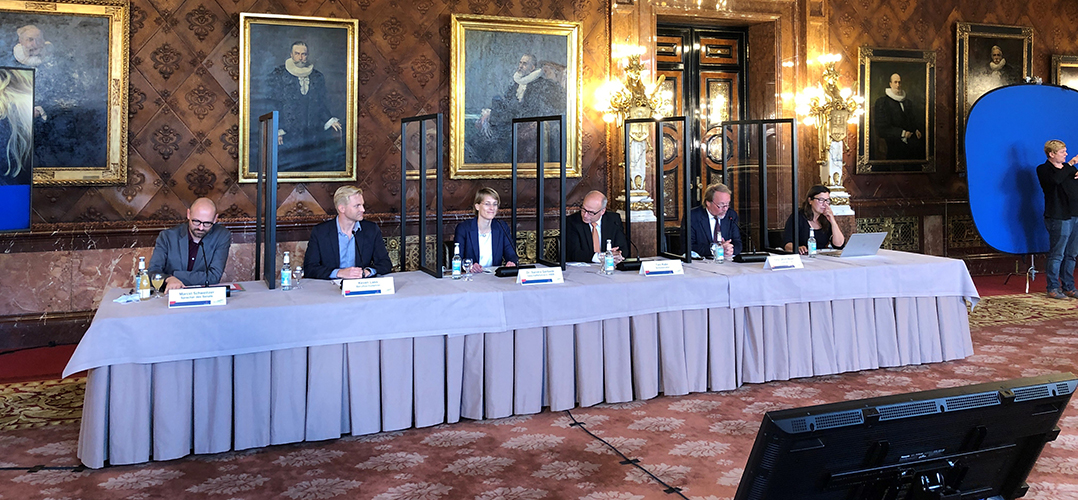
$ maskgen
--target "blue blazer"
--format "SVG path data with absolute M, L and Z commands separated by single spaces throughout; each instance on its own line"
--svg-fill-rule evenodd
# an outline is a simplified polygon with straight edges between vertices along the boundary
M 492 264 L 499 267 L 508 261 L 519 265 L 519 259 L 513 242 L 510 237 L 510 232 L 507 224 L 495 218 L 491 223 L 492 239 Z M 459 223 L 456 227 L 454 241 L 460 245 L 461 259 L 471 258 L 473 262 L 479 262 L 479 251 L 478 218 Z
M 312 230 L 304 257 L 304 276 L 319 279 L 329 279 L 334 270 L 340 268 L 340 253 L 337 232 L 337 218 L 335 217 L 315 226 Z M 356 248 L 355 267 L 374 268 L 378 277 L 392 272 L 392 264 L 378 225 L 364 219 L 360 223 L 361 230 L 357 232 L 355 239 Z
M 705 258 L 712 258 L 710 247 L 712 238 L 712 233 L 709 219 L 710 215 L 702 205 L 690 210 L 691 227 L 690 246 L 693 251 Z M 740 231 L 735 223 L 738 219 L 737 213 L 731 207 L 719 221 L 722 237 L 732 242 L 734 256 L 742 253 L 742 244 Z

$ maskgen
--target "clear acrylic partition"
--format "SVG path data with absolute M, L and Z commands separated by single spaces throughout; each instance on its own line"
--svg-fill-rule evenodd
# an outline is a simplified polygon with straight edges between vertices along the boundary
M 567 160 L 565 156 L 566 138 L 562 133 L 562 125 L 565 119 L 564 115 L 551 115 L 542 117 L 517 118 L 512 120 L 513 128 L 511 143 L 513 153 L 509 156 L 514 160 L 511 171 L 511 196 L 502 195 L 502 205 L 511 207 L 511 226 L 514 242 L 517 242 L 518 217 L 534 213 L 535 223 L 529 229 L 534 229 L 534 238 L 525 237 L 526 245 L 516 247 L 520 258 L 523 262 L 537 262 L 548 266 L 566 268 L 564 256 L 564 233 L 566 214 L 566 182 Z M 538 180 L 537 160 L 543 163 L 543 178 Z
M 402 119 L 401 148 L 402 152 L 401 185 L 398 194 L 401 201 L 401 223 L 396 234 L 385 234 L 391 240 L 395 236 L 398 242 L 397 255 L 399 270 L 403 271 L 413 268 L 407 264 L 411 257 L 407 249 L 410 243 L 415 249 L 415 268 L 440 279 L 449 256 L 444 246 L 443 205 L 442 191 L 444 174 L 443 147 L 444 133 L 442 129 L 443 115 L 439 113 Z
M 797 163 L 797 152 L 795 144 L 796 124 L 792 119 L 779 120 L 751 120 L 723 123 L 723 141 L 712 140 L 708 154 L 723 157 L 725 182 L 733 191 L 732 204 L 740 217 L 744 252 L 782 248 L 782 231 L 799 198 L 796 181 Z M 718 173 L 711 173 L 708 183 L 720 181 Z

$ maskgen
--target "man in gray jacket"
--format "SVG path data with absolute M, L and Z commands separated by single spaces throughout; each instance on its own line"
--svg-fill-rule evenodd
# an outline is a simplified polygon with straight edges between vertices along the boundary
M 227 261 L 231 239 L 230 230 L 217 224 L 217 210 L 214 202 L 206 198 L 198 198 L 187 211 L 187 222 L 162 231 L 158 236 L 148 269 L 150 273 L 160 272 L 166 275 L 165 291 L 186 286 L 217 284 L 220 280 Z

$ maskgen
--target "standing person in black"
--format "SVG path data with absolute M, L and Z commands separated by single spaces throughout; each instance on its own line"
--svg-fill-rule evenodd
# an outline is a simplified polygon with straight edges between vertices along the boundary
M 1076 298 L 1074 274 L 1076 256 L 1078 256 L 1078 170 L 1074 166 L 1078 161 L 1078 155 L 1067 161 L 1066 145 L 1060 140 L 1050 140 L 1045 143 L 1044 149 L 1048 160 L 1036 169 L 1039 182 L 1044 193 L 1045 199 L 1044 217 L 1049 236 L 1050 248 L 1046 264 L 1047 294 L 1049 298 L 1057 299 Z

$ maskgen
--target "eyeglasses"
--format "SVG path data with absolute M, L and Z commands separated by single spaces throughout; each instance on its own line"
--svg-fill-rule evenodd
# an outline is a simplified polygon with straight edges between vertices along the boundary
M 820 198 L 814 197 L 813 200 L 825 204 L 830 205 L 831 203 L 831 199 L 829 198 Z
M 712 203 L 719 209 L 724 209 L 730 207 L 731 204 L 729 203 Z
M 203 221 L 195 219 L 189 219 L 190 222 L 194 225 L 198 227 L 204 227 L 202 228 L 211 227 L 215 224 L 214 223 L 213 221 Z
M 604 209 L 600 209 L 599 211 L 592 211 L 587 209 L 582 206 L 581 208 L 583 212 L 593 217 L 598 215 L 603 212 Z

